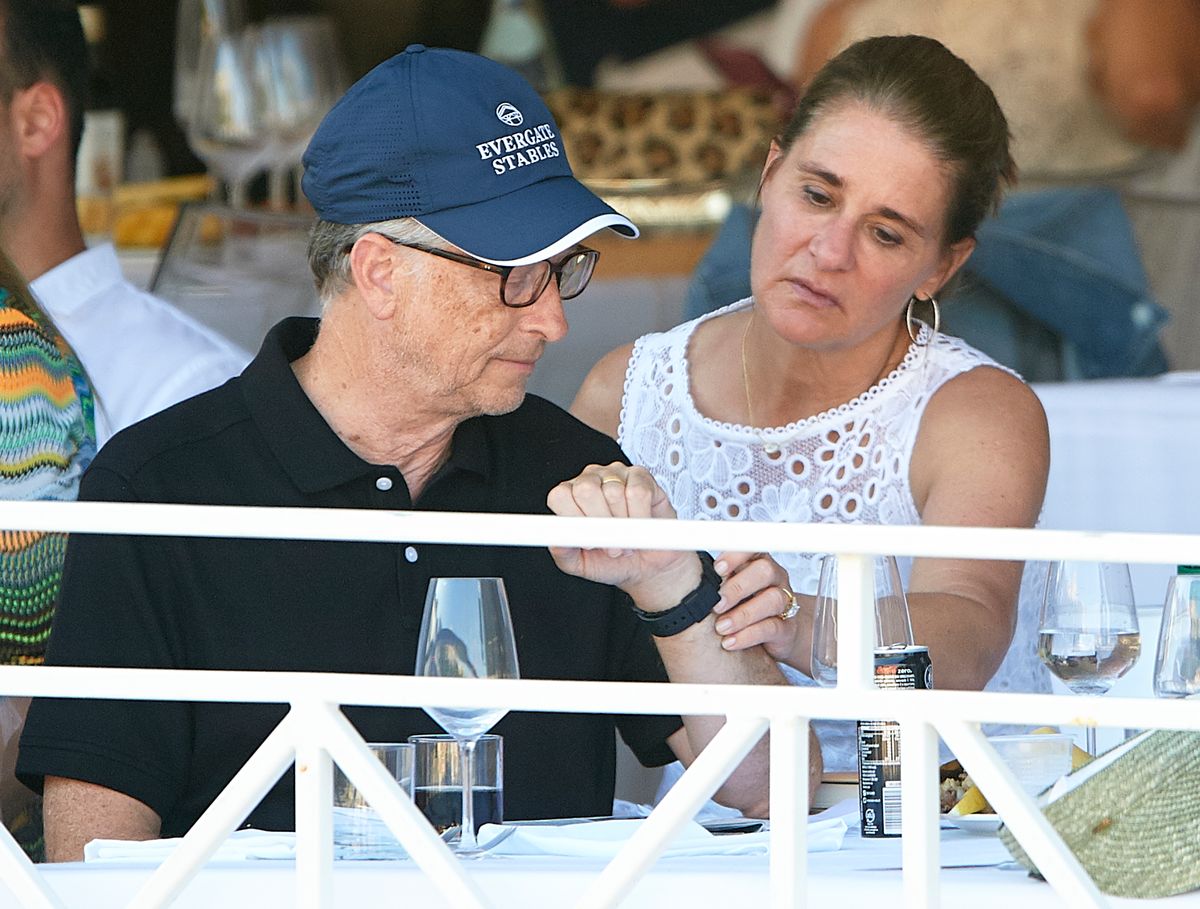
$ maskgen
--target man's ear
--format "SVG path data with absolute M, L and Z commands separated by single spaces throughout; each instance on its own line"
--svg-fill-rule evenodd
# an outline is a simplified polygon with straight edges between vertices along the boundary
M 60 89 L 50 82 L 40 81 L 26 88 L 15 91 L 9 106 L 16 150 L 23 157 L 31 159 L 40 158 L 68 136 L 70 128 L 68 109 Z
M 373 316 L 378 319 L 388 319 L 394 313 L 398 289 L 395 283 L 402 277 L 397 268 L 396 246 L 388 238 L 376 233 L 367 233 L 357 240 L 349 253 L 352 280 Z

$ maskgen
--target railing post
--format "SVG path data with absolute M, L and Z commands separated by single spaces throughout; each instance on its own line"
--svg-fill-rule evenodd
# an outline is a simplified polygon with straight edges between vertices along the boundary
M 976 784 L 984 791 L 1045 879 L 1062 898 L 1065 905 L 1101 909 L 1109 905 L 1071 850 L 1064 843 L 1045 816 L 1021 789 L 1015 776 L 985 739 L 977 724 L 960 721 L 938 722 L 938 729 Z
M 876 636 L 874 614 L 874 573 L 871 557 L 855 553 L 838 553 L 837 559 L 838 597 L 837 612 L 838 634 L 837 647 L 838 669 L 838 687 L 860 691 L 874 688 L 874 648 Z
M 194 824 L 175 849 L 154 872 L 129 904 L 128 909 L 159 909 L 170 904 L 228 836 L 262 799 L 292 762 L 295 754 L 294 717 L 289 713 L 267 737 L 247 762 Z
M 295 765 L 296 905 L 299 909 L 330 909 L 333 905 L 332 871 L 333 867 L 332 822 L 332 765 L 329 754 L 321 742 L 323 725 L 310 706 L 293 704 L 292 711 L 296 715 L 298 735 Z
M 770 866 L 771 909 L 801 909 L 807 904 L 807 830 L 809 806 L 809 720 L 805 717 L 787 715 L 774 717 L 771 725 L 770 764 L 772 769 L 770 797 L 771 817 Z
M 938 758 L 938 737 L 935 729 L 927 723 L 909 721 L 901 723 L 902 826 L 902 856 L 905 905 L 914 909 L 937 909 L 940 899 L 940 840 Z
M 0 826 L 0 878 L 3 882 L 3 886 L 10 890 L 24 909 L 66 909 L 63 904 L 45 882 L 37 868 L 24 853 L 8 831 Z
M 759 741 L 768 728 L 768 721 L 759 717 L 727 717 L 725 723 L 640 827 L 621 848 L 575 907 L 579 909 L 598 909 L 617 905 L 668 847 L 672 836 L 686 825 Z

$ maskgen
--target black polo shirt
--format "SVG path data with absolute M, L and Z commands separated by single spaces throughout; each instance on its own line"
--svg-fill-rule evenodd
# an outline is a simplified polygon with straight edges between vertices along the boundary
M 47 660 L 48 664 L 412 674 L 427 583 L 434 576 L 500 576 L 507 586 L 523 678 L 663 681 L 667 677 L 654 647 L 618 590 L 563 574 L 543 548 L 72 535 L 68 548 L 60 600 Z M 317 322 L 290 318 L 275 328 L 243 375 L 131 427 L 104 446 L 83 481 L 81 500 L 397 509 L 414 509 L 403 475 L 393 467 L 367 464 L 343 444 L 312 405 L 295 378 L 289 363 L 310 349 Z M 284 715 L 285 706 L 42 699 L 32 706 L 21 744 L 18 774 L 37 789 L 46 774 L 89 781 L 131 795 L 157 811 L 165 837 L 183 834 Z M 455 432 L 451 456 L 420 497 L 419 510 L 546 514 L 547 491 L 585 466 L 623 458 L 616 444 L 543 399 L 529 396 L 513 414 L 467 420 Z M 614 725 L 645 764 L 656 765 L 673 759 L 664 739 L 680 726 L 679 718 L 513 713 L 495 727 L 505 740 L 505 814 L 511 818 L 607 814 L 614 794 Z M 420 709 L 346 708 L 347 714 L 367 740 L 393 741 L 439 728 Z M 289 830 L 293 823 L 293 777 L 289 772 L 247 819 L 255 827 Z

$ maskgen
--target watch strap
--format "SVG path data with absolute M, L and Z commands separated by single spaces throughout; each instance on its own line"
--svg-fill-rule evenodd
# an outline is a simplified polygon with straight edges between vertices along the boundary
M 702 576 L 698 585 L 675 606 L 659 612 L 650 612 L 633 607 L 634 613 L 648 628 L 651 634 L 657 637 L 673 636 L 702 621 L 707 617 L 720 598 L 719 590 L 722 579 L 715 569 L 712 558 L 707 552 L 699 552 Z

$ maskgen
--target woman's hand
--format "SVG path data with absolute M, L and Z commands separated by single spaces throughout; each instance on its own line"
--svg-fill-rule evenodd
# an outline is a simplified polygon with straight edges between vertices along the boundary
M 722 637 L 722 646 L 727 650 L 741 650 L 761 645 L 773 659 L 807 671 L 813 615 L 813 598 L 796 596 L 791 590 L 786 572 L 771 556 L 761 553 L 722 553 L 715 562 L 715 567 L 724 580 L 720 589 L 721 599 L 713 610 L 717 615 L 716 630 Z

